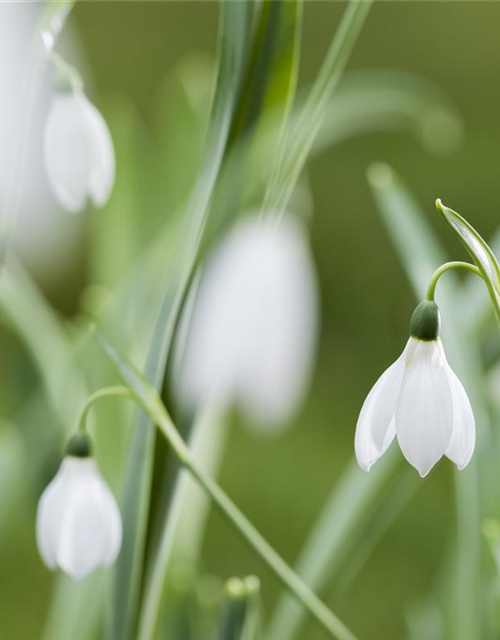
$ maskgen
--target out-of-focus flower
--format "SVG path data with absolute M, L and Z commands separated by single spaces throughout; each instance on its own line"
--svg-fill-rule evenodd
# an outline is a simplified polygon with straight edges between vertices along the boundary
M 202 275 L 190 315 L 190 323 L 185 332 L 184 349 L 176 382 L 182 400 L 192 407 L 209 400 L 224 404 L 238 403 L 254 424 L 279 426 L 285 424 L 302 400 L 309 377 L 315 349 L 317 329 L 317 290 L 315 273 L 304 229 L 298 221 L 290 217 L 286 217 L 274 225 L 251 217 L 238 224 L 216 249 Z
M 76 580 L 81 580 L 98 567 L 111 565 L 116 558 L 121 546 L 122 532 L 121 517 L 114 497 L 100 474 L 96 463 L 90 452 L 90 448 L 84 434 L 79 434 L 70 441 L 67 453 L 56 476 L 43 493 L 39 503 L 37 517 L 37 540 L 40 553 L 47 566 L 51 569 L 59 568 Z
M 424 301 L 416 309 L 412 319 L 411 336 L 403 352 L 396 362 L 383 373 L 370 392 L 363 405 L 356 428 L 355 449 L 359 464 L 366 472 L 382 456 L 396 436 L 404 456 L 424 477 L 442 456 L 446 455 L 462 470 L 468 463 L 475 447 L 475 421 L 468 397 L 460 381 L 447 362 L 442 343 L 439 337 L 439 311 L 434 302 Z
M 96 206 L 101 207 L 107 202 L 113 186 L 115 174 L 115 158 L 112 140 L 107 125 L 99 111 L 88 99 L 79 87 L 68 91 L 55 93 L 47 120 L 44 138 L 44 156 L 47 175 L 54 194 L 62 206 L 69 212 L 79 212 L 86 206 L 88 198 Z

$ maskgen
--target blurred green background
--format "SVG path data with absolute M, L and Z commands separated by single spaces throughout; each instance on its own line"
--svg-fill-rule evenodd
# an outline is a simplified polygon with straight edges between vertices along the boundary
M 500 3 L 488 2 L 375 2 L 347 69 L 397 69 L 421 75 L 441 87 L 462 113 L 465 126 L 464 144 L 452 155 L 432 156 L 406 133 L 375 133 L 337 144 L 307 166 L 315 206 L 310 233 L 321 286 L 322 326 L 317 365 L 308 401 L 288 431 L 280 438 L 260 438 L 236 424 L 220 478 L 222 486 L 283 556 L 292 563 L 327 495 L 352 456 L 354 431 L 359 409 L 372 383 L 403 349 L 415 299 L 382 224 L 366 182 L 366 168 L 374 161 L 385 160 L 399 172 L 427 211 L 430 224 L 456 259 L 463 259 L 463 250 L 445 229 L 433 208 L 436 196 L 461 211 L 487 239 L 499 226 L 500 105 L 498 27 L 500 20 Z M 90 95 L 106 117 L 111 95 L 122 93 L 130 99 L 152 137 L 158 113 L 158 95 L 165 78 L 192 51 L 215 53 L 218 6 L 212 2 L 78 2 L 70 22 L 88 65 Z M 425 481 L 415 479 L 418 489 L 353 581 L 338 581 L 327 589 L 325 599 L 347 624 L 366 640 L 400 640 L 406 636 L 405 617 L 413 606 L 426 599 L 433 589 L 454 522 L 453 468 L 449 462 L 441 462 Z M 35 501 L 19 497 L 21 507 L 12 517 L 8 538 L 0 558 L 0 639 L 29 640 L 37 637 L 45 614 L 50 577 L 37 558 L 32 529 Z M 254 573 L 261 577 L 266 611 L 270 610 L 281 588 L 255 556 L 246 549 L 221 517 L 213 512 L 202 556 L 205 571 L 224 577 Z M 313 79 L 344 9 L 344 3 L 306 0 L 300 82 L 306 85 Z M 60 277 L 56 286 L 46 284 L 50 297 L 68 316 L 76 311 L 81 291 L 91 280 L 86 244 L 75 256 L 69 278 Z M 26 353 L 11 333 L 4 333 L 2 380 L 22 377 L 28 390 L 33 382 Z M 144 212 L 145 222 L 153 230 L 161 223 L 162 208 Z M 304 640 L 321 640 L 326 636 L 311 622 L 300 636 Z M 16 406 L 23 398 L 5 398 L 7 408 Z

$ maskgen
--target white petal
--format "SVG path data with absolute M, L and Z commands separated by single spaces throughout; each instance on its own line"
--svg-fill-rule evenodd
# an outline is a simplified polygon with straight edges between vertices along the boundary
M 453 407 L 453 429 L 452 436 L 445 453 L 447 457 L 455 463 L 460 470 L 464 468 L 469 462 L 474 450 L 475 444 L 475 420 L 468 396 L 461 382 L 452 369 L 448 366 L 448 378 L 452 395 Z
M 371 467 L 384 453 L 392 441 L 395 434 L 394 415 L 403 379 L 405 368 L 405 361 L 408 348 L 408 344 L 401 355 L 380 377 L 368 395 L 361 410 L 356 427 L 355 442 L 355 450 L 358 463 L 363 470 L 369 471 Z
M 279 225 L 271 227 L 254 218 L 248 218 L 238 225 L 219 245 L 202 275 L 187 336 L 183 366 L 176 376 L 179 394 L 184 401 L 193 406 L 215 392 L 218 402 L 237 400 L 251 419 L 267 425 L 285 422 L 294 411 L 304 395 L 312 366 L 316 343 L 318 306 L 316 282 L 309 248 L 302 227 L 291 218 L 284 218 Z
M 105 120 L 95 106 L 84 95 L 79 96 L 81 106 L 87 121 L 91 155 L 90 161 L 89 194 L 95 206 L 103 206 L 108 200 L 114 183 L 115 173 L 115 157 L 112 139 Z
M 37 521 L 37 536 L 41 554 L 50 569 L 58 566 L 76 580 L 81 580 L 97 567 L 111 564 L 115 559 L 120 548 L 122 531 L 120 514 L 114 498 L 99 472 L 95 461 L 91 458 L 83 458 L 66 457 L 56 477 L 44 493 L 40 502 Z
M 89 187 L 92 154 L 88 123 L 80 102 L 74 93 L 55 94 L 47 120 L 44 138 L 44 157 L 48 178 L 54 194 L 64 208 L 71 212 L 77 212 L 84 208 Z
M 240 404 L 252 423 L 263 428 L 283 428 L 296 411 L 304 398 L 311 372 L 316 345 L 319 306 L 315 273 L 310 251 L 303 228 L 293 219 L 289 217 L 282 219 L 278 226 L 255 231 L 255 246 L 249 260 L 250 275 L 247 294 L 253 296 L 253 307 L 244 327 L 245 342 L 248 350 L 240 371 L 237 393 Z
M 56 558 L 58 543 L 60 535 L 60 525 L 66 506 L 68 496 L 71 495 L 71 487 L 64 480 L 64 461 L 60 469 L 51 483 L 47 486 L 40 499 L 37 512 L 37 521 L 36 528 L 37 542 L 40 553 L 46 565 L 51 569 L 55 569 L 57 564 Z
M 430 342 L 419 341 L 413 354 L 407 365 L 396 409 L 396 431 L 399 444 L 405 457 L 419 472 L 423 478 L 438 460 L 443 456 L 451 438 L 453 423 L 453 410 L 451 393 L 448 381 L 447 364 L 441 342 L 439 340 Z
M 98 494 L 100 505 L 100 509 L 104 516 L 105 522 L 105 527 L 107 536 L 106 551 L 101 562 L 105 566 L 109 566 L 115 561 L 121 547 L 122 539 L 122 523 L 120 513 L 115 499 L 108 487 L 103 481 L 99 481 L 101 485 Z
M 110 564 L 115 558 L 121 543 L 121 524 L 115 501 L 101 477 L 93 459 L 77 460 L 80 467 L 78 482 L 73 488 L 71 499 L 67 505 L 61 525 L 62 529 L 57 552 L 57 564 L 67 573 L 77 580 L 81 580 L 99 566 Z

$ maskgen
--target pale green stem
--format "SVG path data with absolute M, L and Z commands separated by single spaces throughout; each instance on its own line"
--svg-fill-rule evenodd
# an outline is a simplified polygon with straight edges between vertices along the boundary
M 84 404 L 81 411 L 78 426 L 78 431 L 86 431 L 86 426 L 88 414 L 93 405 L 97 400 L 109 397 L 125 397 L 130 399 L 136 401 L 135 395 L 127 388 L 122 386 L 108 386 L 110 387 L 105 387 L 97 391 L 90 395 Z
M 144 409 L 166 438 L 180 462 L 192 475 L 221 512 L 249 545 L 267 565 L 283 585 L 307 608 L 310 613 L 331 636 L 340 640 L 356 640 L 355 636 L 342 622 L 316 595 L 281 557 L 215 481 L 203 471 L 192 457 L 188 447 L 173 424 L 163 404 L 155 398 L 152 407 L 139 396 L 125 387 L 105 387 L 91 395 L 84 405 L 79 423 L 84 428 L 86 418 L 91 407 L 95 401 L 106 397 L 115 396 L 126 397 L 134 400 Z
M 448 262 L 440 266 L 433 275 L 429 284 L 426 295 L 426 300 L 430 301 L 434 301 L 434 298 L 436 286 L 439 279 L 446 271 L 453 269 L 462 269 L 467 270 L 484 279 L 482 274 L 478 268 L 474 265 L 469 263 L 457 261 L 451 261 L 453 262 Z

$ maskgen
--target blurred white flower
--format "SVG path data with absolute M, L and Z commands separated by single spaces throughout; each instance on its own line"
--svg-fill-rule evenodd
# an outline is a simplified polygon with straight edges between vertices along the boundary
M 396 436 L 404 456 L 419 472 L 423 478 L 444 454 L 462 470 L 469 462 L 475 446 L 475 421 L 468 397 L 460 381 L 447 362 L 441 340 L 438 336 L 433 340 L 423 340 L 411 336 L 399 359 L 383 373 L 370 392 L 363 405 L 356 428 L 355 449 L 359 465 L 366 471 L 381 457 Z
M 114 497 L 100 474 L 94 458 L 89 456 L 66 455 L 56 476 L 43 493 L 39 503 L 37 517 L 37 540 L 40 553 L 47 566 L 51 569 L 59 568 L 76 580 L 81 580 L 98 567 L 111 565 L 115 561 L 121 546 L 122 532 L 121 517 Z
M 89 198 L 95 206 L 102 206 L 107 202 L 113 186 L 115 174 L 115 160 L 113 144 L 107 125 L 99 111 L 87 98 L 81 89 L 55 93 L 46 123 L 44 139 L 44 156 L 47 175 L 54 194 L 64 209 L 70 212 L 77 212 L 83 210 Z
M 316 279 L 310 251 L 304 230 L 298 221 L 287 216 L 275 224 L 249 217 L 237 225 L 215 250 L 202 275 L 195 298 L 188 307 L 184 322 L 183 351 L 175 378 L 180 398 L 189 406 L 194 407 L 208 400 L 222 404 L 238 403 L 253 424 L 278 427 L 284 425 L 297 408 L 303 397 L 309 378 L 316 344 L 318 305 Z

